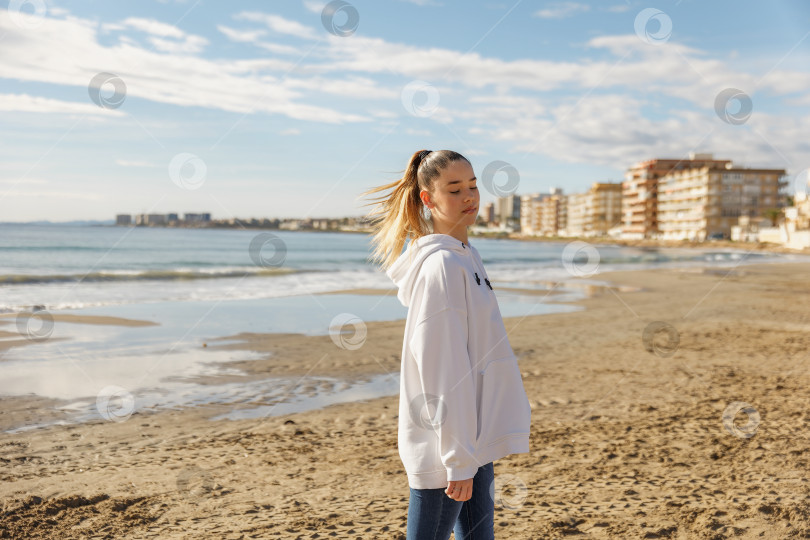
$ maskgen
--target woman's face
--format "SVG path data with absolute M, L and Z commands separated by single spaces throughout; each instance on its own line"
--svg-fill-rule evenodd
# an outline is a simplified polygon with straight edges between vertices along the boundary
M 470 164 L 464 160 L 457 160 L 449 163 L 440 173 L 439 177 L 434 180 L 433 193 L 422 190 L 420 195 L 425 205 L 429 208 L 435 229 L 443 231 L 454 231 L 474 224 L 477 216 L 480 198 L 479 192 L 476 186 L 477 180 Z

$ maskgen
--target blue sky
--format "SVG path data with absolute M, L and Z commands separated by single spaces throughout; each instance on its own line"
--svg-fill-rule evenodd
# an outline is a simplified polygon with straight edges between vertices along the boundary
M 450 148 L 467 155 L 479 177 L 487 163 L 506 160 L 520 172 L 519 194 L 549 191 L 552 186 L 575 193 L 598 181 L 621 181 L 625 169 L 636 161 L 656 157 L 686 157 L 691 152 L 710 152 L 744 166 L 784 168 L 792 178 L 805 178 L 810 159 L 810 2 L 608 0 L 604 2 L 385 0 L 347 2 L 324 23 L 325 0 L 218 2 L 208 0 L 116 2 L 13 0 L 0 13 L 0 221 L 110 219 L 117 213 L 211 212 L 214 217 L 337 217 L 367 213 L 359 193 L 397 179 L 414 150 Z M 715 103 L 726 89 L 737 89 L 740 99 Z M 482 190 L 482 203 L 495 198 Z

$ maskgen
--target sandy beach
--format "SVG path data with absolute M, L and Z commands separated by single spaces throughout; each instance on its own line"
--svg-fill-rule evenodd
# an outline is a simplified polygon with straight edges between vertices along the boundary
M 496 537 L 500 539 L 557 538 L 810 538 L 810 483 L 807 479 L 810 438 L 808 403 L 810 359 L 810 263 L 785 263 L 706 269 L 669 269 L 599 274 L 618 288 L 595 287 L 578 312 L 504 319 L 532 407 L 531 453 L 510 456 L 495 463 Z M 219 404 L 150 414 L 137 412 L 124 421 L 103 421 L 0 434 L 2 468 L 0 538 L 321 538 L 404 539 L 409 490 L 396 445 L 398 395 L 288 415 L 245 420 L 209 420 L 231 409 Z M 299 376 L 302 388 L 314 374 L 359 378 L 398 372 L 404 321 L 368 323 L 363 346 L 353 350 L 337 347 L 329 336 L 244 333 L 205 345 L 270 353 L 264 359 L 232 365 L 244 371 L 244 380 L 279 375 Z M 6 427 L 57 415 L 49 399 L 19 397 L 2 399 L 0 425 Z M 140 324 L 144 321 L 100 321 L 71 320 L 74 324 Z M 13 333 L 13 319 L 0 328 Z M 22 345 L 4 340 L 2 347 Z

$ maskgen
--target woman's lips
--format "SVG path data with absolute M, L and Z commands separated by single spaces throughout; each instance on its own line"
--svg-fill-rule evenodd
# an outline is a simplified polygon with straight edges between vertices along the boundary
M 473 208 L 468 209 L 462 212 L 465 213 L 472 213 L 476 211 L 477 211 L 477 207 L 473 207 Z

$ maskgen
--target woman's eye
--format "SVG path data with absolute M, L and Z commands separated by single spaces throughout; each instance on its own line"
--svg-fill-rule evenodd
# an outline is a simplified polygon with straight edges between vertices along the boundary
M 459 191 L 454 191 L 450 193 L 455 194 L 460 193 L 460 189 Z

